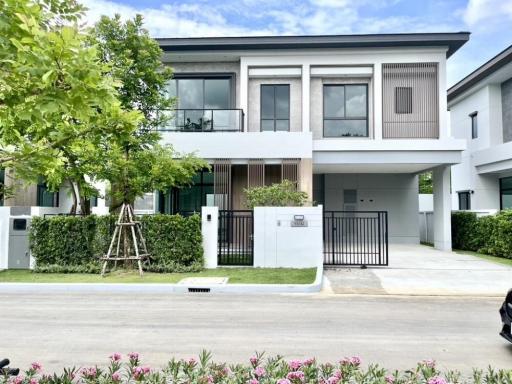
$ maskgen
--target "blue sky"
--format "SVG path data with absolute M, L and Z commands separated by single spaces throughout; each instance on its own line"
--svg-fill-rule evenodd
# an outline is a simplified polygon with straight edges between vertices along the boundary
M 89 8 L 87 19 L 89 23 L 96 21 L 101 14 L 111 15 L 118 13 L 127 18 L 139 13 L 145 17 L 147 27 L 153 37 L 176 37 L 270 35 L 331 34 L 471 31 L 471 41 L 448 60 L 448 85 L 453 84 L 512 43 L 512 0 L 234 0 L 81 0 Z

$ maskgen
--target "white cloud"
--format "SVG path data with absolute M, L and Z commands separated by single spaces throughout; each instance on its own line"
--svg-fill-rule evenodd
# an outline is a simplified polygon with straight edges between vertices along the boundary
M 474 27 L 482 25 L 482 22 L 492 19 L 495 21 L 504 18 L 512 21 L 512 2 L 509 0 L 469 0 L 469 1 L 466 7 L 462 12 L 462 16 L 465 23 L 470 27 Z

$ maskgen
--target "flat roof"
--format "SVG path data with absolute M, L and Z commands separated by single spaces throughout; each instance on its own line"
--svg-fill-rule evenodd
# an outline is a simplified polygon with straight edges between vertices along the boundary
M 164 51 L 169 52 L 197 51 L 206 50 L 248 50 L 271 49 L 294 49 L 317 48 L 354 48 L 369 47 L 373 48 L 390 47 L 433 47 L 442 46 L 448 48 L 447 57 L 449 57 L 469 40 L 470 32 L 454 32 L 450 33 L 415 33 L 381 34 L 335 35 L 280 36 L 217 37 L 175 38 L 160 38 L 156 39 Z
M 448 89 L 448 101 L 452 100 L 484 79 L 512 61 L 512 45 L 511 45 L 472 72 L 457 83 Z

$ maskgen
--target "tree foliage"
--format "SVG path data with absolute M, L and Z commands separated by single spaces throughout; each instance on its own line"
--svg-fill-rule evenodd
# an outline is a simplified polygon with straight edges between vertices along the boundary
M 306 192 L 301 191 L 296 189 L 296 184 L 288 180 L 284 180 L 280 183 L 268 186 L 256 187 L 244 190 L 247 201 L 247 207 L 251 209 L 257 206 L 303 206 L 308 200 L 308 196 Z
M 426 172 L 419 175 L 419 193 L 422 194 L 431 194 L 433 193 L 433 189 L 432 172 Z

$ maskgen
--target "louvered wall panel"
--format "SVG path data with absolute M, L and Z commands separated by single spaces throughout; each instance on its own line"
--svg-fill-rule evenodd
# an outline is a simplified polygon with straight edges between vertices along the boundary
M 383 113 L 383 138 L 439 138 L 438 63 L 394 63 L 382 65 Z M 409 92 L 412 99 L 407 98 Z
M 213 164 L 214 176 L 214 202 L 217 207 L 222 210 L 231 209 L 231 164 L 230 160 L 224 159 L 216 159 Z
M 283 159 L 281 166 L 281 170 L 282 180 L 288 180 L 294 183 L 297 189 L 298 188 L 299 174 L 299 169 L 300 159 Z
M 265 185 L 265 165 L 263 159 L 253 159 L 248 161 L 248 188 L 260 187 Z

